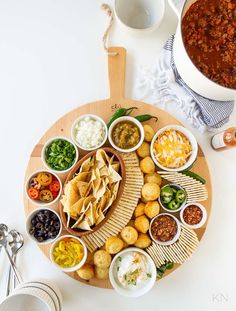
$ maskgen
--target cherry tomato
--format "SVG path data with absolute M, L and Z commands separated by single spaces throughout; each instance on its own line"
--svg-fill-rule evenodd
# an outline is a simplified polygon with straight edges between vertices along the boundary
M 27 190 L 29 191 L 27 191 L 30 198 L 36 200 L 39 196 L 39 191 L 36 189 L 32 187 Z
M 60 184 L 58 180 L 53 180 L 49 186 L 50 191 L 53 192 L 59 192 L 60 188 Z
M 39 200 L 45 203 L 47 203 L 53 201 L 53 195 L 51 191 L 46 189 L 45 190 L 41 190 L 39 194 Z
M 37 177 L 37 181 L 43 186 L 47 186 L 50 185 L 51 181 L 52 183 L 52 175 L 50 173 L 46 172 L 41 172 L 43 173 L 39 173 Z

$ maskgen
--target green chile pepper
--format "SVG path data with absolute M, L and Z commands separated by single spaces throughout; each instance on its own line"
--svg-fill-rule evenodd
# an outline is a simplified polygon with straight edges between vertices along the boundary
M 138 121 L 143 122 L 147 121 L 151 119 L 155 119 L 156 122 L 158 119 L 158 118 L 149 114 L 145 114 L 143 115 L 139 115 L 134 117 L 138 120 Z
M 107 125 L 108 129 L 112 123 L 117 119 L 123 116 L 128 115 L 134 110 L 138 108 L 136 107 L 132 107 L 128 108 L 121 108 L 116 111 L 110 119 Z
M 174 192 L 173 194 L 173 189 L 169 186 L 164 187 L 161 191 L 161 198 L 164 204 L 165 202 L 166 204 L 170 202 L 172 200 L 173 196 Z
M 186 192 L 183 190 L 178 190 L 175 197 L 177 202 L 179 203 L 183 203 L 185 201 L 186 197 Z
M 172 210 L 175 210 L 179 208 L 180 207 L 180 203 L 175 200 L 172 200 L 172 201 L 168 203 L 168 208 Z

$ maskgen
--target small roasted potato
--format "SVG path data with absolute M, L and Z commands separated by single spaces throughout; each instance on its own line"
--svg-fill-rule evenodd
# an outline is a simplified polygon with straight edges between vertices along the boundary
M 108 279 L 109 273 L 109 269 L 107 268 L 103 268 L 96 266 L 95 267 L 95 276 L 97 279 L 104 280 Z
M 158 215 L 160 211 L 160 206 L 158 202 L 159 201 L 152 201 L 148 202 L 145 206 L 145 207 L 144 211 L 146 216 L 150 218 L 152 218 Z
M 110 254 L 107 251 L 103 250 L 99 250 L 94 253 L 94 265 L 95 265 L 101 268 L 108 268 L 110 266 L 111 260 L 112 259 Z
M 138 231 L 142 233 L 146 233 L 148 231 L 149 227 L 149 222 L 148 218 L 144 215 L 140 216 L 135 219 L 135 227 Z
M 144 211 L 145 205 L 143 202 L 140 202 L 136 207 L 134 213 L 135 218 L 140 217 L 138 216 L 144 215 Z
M 140 161 L 140 169 L 141 169 L 143 173 L 147 174 L 151 174 L 155 172 L 155 165 L 152 159 L 148 156 L 149 157 L 146 157 Z
M 94 276 L 94 269 L 93 265 L 87 263 L 85 264 L 78 270 L 76 272 L 81 279 L 88 280 L 92 279 Z
M 158 173 L 154 172 L 156 173 L 146 174 L 144 177 L 144 183 L 155 183 L 160 186 L 161 186 L 162 182 L 162 178 L 161 177 Z
M 153 129 L 150 125 L 146 124 L 143 126 L 144 130 L 144 138 L 146 142 L 151 142 L 153 137 L 155 134 L 154 130 Z
M 125 243 L 128 243 L 126 244 L 131 245 L 135 243 L 138 237 L 138 233 L 136 229 L 130 226 L 127 226 L 123 228 L 121 232 L 121 237 Z
M 150 146 L 147 142 L 143 142 L 141 146 L 137 149 L 137 153 L 139 157 L 144 158 L 150 155 Z
M 142 249 L 147 248 L 149 245 L 150 247 L 151 241 L 151 240 L 149 236 L 147 234 L 143 233 L 139 233 L 138 236 L 138 238 L 134 245 L 135 246 Z
M 115 254 L 121 251 L 124 245 L 123 241 L 119 238 L 114 236 L 113 237 L 109 237 L 106 242 L 105 244 L 106 250 L 109 254 Z
M 157 184 L 153 183 L 147 183 L 143 185 L 141 193 L 143 198 L 148 201 L 153 201 L 157 199 L 160 195 L 160 188 Z

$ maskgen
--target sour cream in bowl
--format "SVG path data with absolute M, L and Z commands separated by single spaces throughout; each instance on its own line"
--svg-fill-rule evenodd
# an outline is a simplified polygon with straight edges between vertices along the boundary
M 114 257 L 110 266 L 109 273 L 109 278 L 112 285 L 115 290 L 120 294 L 127 297 L 138 297 L 143 295 L 147 293 L 154 286 L 156 279 L 156 268 L 154 263 L 150 256 L 144 251 L 138 248 L 129 248 L 124 250 L 119 253 Z
M 73 141 L 79 148 L 84 150 L 87 151 L 91 151 L 100 148 L 106 142 L 108 133 L 107 130 L 107 126 L 103 119 L 102 119 L 96 115 L 90 114 L 85 114 L 76 119 L 73 124 L 71 130 L 71 136 Z

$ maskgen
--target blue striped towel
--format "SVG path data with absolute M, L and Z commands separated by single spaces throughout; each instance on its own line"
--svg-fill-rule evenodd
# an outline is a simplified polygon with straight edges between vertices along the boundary
M 167 41 L 163 48 L 163 50 L 157 61 L 155 69 L 149 70 L 142 70 L 141 77 L 139 84 L 139 88 L 145 89 L 146 96 L 150 97 L 151 93 L 155 101 L 154 104 L 159 105 L 159 103 L 166 103 L 171 100 L 176 102 L 178 106 L 193 126 L 203 129 L 219 128 L 229 121 L 229 117 L 233 111 L 234 105 L 234 101 L 217 101 L 206 98 L 196 93 L 186 85 L 180 76 L 176 68 L 173 57 L 173 50 L 174 34 Z

